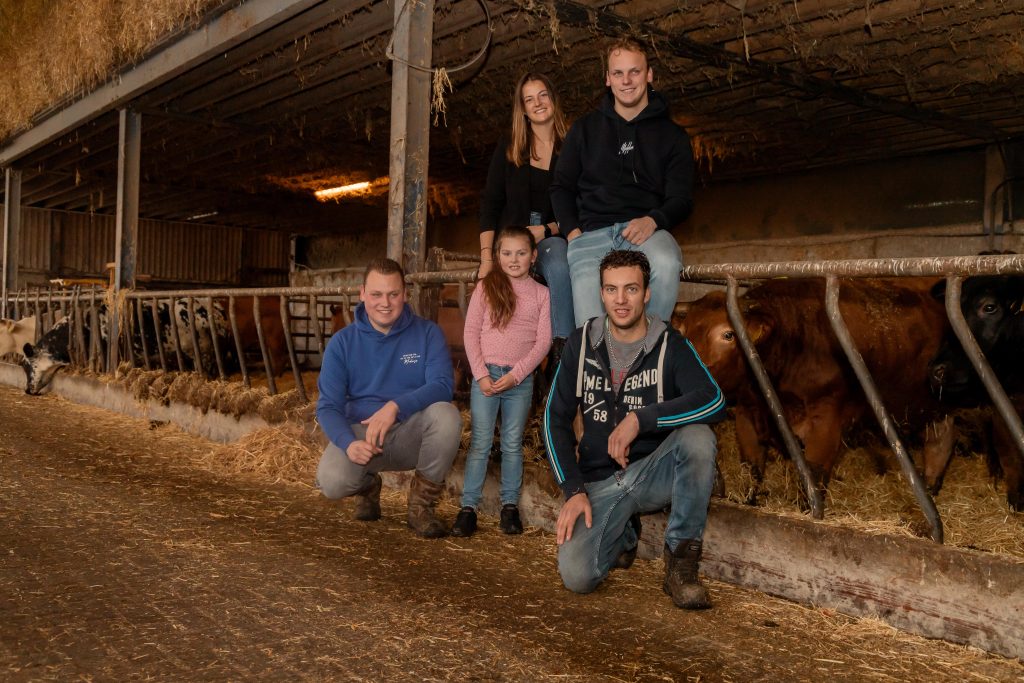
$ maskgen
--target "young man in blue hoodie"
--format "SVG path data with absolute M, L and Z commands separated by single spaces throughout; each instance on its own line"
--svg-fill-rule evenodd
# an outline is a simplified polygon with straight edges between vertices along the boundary
M 693 157 L 687 133 L 671 119 L 667 100 L 650 86 L 654 77 L 643 46 L 632 39 L 619 39 L 606 50 L 606 94 L 597 110 L 581 118 L 571 128 L 563 144 L 550 189 L 552 205 L 560 230 L 569 239 L 568 255 L 576 325 L 582 325 L 587 320 L 602 313 L 598 265 L 605 254 L 612 249 L 639 250 L 647 256 L 652 268 L 650 311 L 664 320 L 670 320 L 677 298 L 682 259 L 679 247 L 670 230 L 686 218 L 692 209 Z
M 400 265 L 389 258 L 372 261 L 366 269 L 354 322 L 334 335 L 326 347 L 318 383 L 317 419 L 330 442 L 319 461 L 316 484 L 330 500 L 356 495 L 355 519 L 369 522 L 380 518 L 381 471 L 415 470 L 408 497 L 407 524 L 415 533 L 426 538 L 445 537 L 448 527 L 435 516 L 434 507 L 442 491 L 444 480 L 456 456 L 462 430 L 461 416 L 452 401 L 454 383 L 450 352 L 438 325 L 415 315 L 406 303 L 405 275 Z
M 577 593 L 591 593 L 614 568 L 629 568 L 636 556 L 641 528 L 639 515 L 672 506 L 665 531 L 665 590 L 679 608 L 698 609 L 710 607 L 707 591 L 697 577 L 708 506 L 716 474 L 716 438 L 708 425 L 725 417 L 725 398 L 690 344 L 679 333 L 644 308 L 651 298 L 649 263 L 642 252 L 621 250 L 609 252 L 600 263 L 601 296 L 606 314 L 588 321 L 568 338 L 545 408 L 543 427 L 545 442 L 554 475 L 566 498 L 557 521 L 558 565 L 564 586 Z M 578 444 L 572 425 L 578 410 L 582 414 L 583 432 Z

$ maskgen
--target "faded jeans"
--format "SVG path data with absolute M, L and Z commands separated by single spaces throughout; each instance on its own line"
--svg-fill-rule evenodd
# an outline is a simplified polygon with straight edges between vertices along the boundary
M 715 479 L 717 446 L 714 432 L 706 425 L 687 425 L 673 431 L 654 452 L 604 480 L 585 484 L 592 511 L 592 527 L 587 529 L 583 514 L 577 520 L 570 539 L 558 548 L 558 570 L 567 589 L 579 593 L 590 593 L 605 579 L 619 555 L 639 542 L 629 520 L 633 514 L 656 512 L 671 504 L 664 541 L 673 551 L 683 539 L 702 539 L 706 522 L 709 502 Z
M 572 292 L 576 326 L 582 326 L 588 319 L 604 314 L 604 309 L 600 294 L 600 278 L 599 265 L 604 256 L 611 250 L 641 250 L 648 258 L 651 268 L 651 298 L 646 309 L 668 323 L 671 318 L 678 296 L 682 256 L 679 246 L 672 234 L 664 230 L 657 230 L 641 245 L 634 245 L 621 235 L 629 222 L 619 222 L 608 227 L 585 232 L 570 242 L 567 248 L 567 257 L 572 286 Z
M 538 255 L 536 263 L 536 269 L 544 279 L 548 287 L 550 296 L 550 310 L 552 338 L 567 338 L 576 327 L 573 308 L 572 287 L 567 259 L 567 241 L 561 237 L 549 237 L 540 241 L 537 246 Z M 541 215 L 536 212 L 531 212 L 531 225 L 541 225 Z
M 523 474 L 523 460 L 522 443 L 524 430 L 532 401 L 533 376 L 529 375 L 518 385 L 492 397 L 484 395 L 477 381 L 473 380 L 470 399 L 472 440 L 466 459 L 465 475 L 461 506 L 477 508 L 480 502 L 497 418 L 500 409 L 501 417 L 500 443 L 502 452 L 500 498 L 502 504 L 518 504 Z M 511 371 L 511 367 L 486 364 L 491 380 L 495 381 Z
M 383 471 L 402 471 L 414 469 L 431 482 L 442 484 L 457 454 L 462 432 L 462 420 L 458 409 L 451 402 L 437 402 L 414 414 L 404 421 L 395 424 L 386 432 L 382 453 L 373 457 L 365 466 L 351 461 L 345 452 L 333 443 L 328 443 L 319 462 L 315 482 L 325 497 L 334 499 L 352 496 L 371 483 L 373 474 Z M 352 423 L 351 427 L 357 439 L 365 439 L 366 425 Z

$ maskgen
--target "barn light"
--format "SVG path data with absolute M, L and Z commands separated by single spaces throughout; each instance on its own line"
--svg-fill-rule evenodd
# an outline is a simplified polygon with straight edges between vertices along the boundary
M 201 213 L 190 216 L 184 220 L 195 220 L 203 218 L 211 217 L 216 215 L 220 212 L 216 211 Z
M 357 183 L 331 188 L 315 191 L 315 196 L 321 201 L 336 197 L 345 194 L 367 189 L 371 183 L 367 181 Z

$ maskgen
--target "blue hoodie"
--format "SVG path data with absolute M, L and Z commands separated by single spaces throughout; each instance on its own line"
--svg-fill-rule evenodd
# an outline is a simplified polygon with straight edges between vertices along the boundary
M 415 315 L 407 304 L 387 335 L 374 329 L 363 304 L 356 308 L 354 323 L 333 335 L 326 347 L 318 382 L 317 420 L 330 441 L 344 451 L 356 439 L 350 424 L 358 423 L 372 415 L 391 399 L 399 406 L 398 420 L 403 421 L 434 403 L 452 401 L 454 382 L 450 353 L 439 325 Z

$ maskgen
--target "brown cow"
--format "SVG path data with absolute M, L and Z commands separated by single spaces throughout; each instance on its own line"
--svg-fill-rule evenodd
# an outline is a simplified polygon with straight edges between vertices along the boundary
M 271 365 L 273 376 L 280 376 L 288 367 L 290 362 L 281 315 L 280 298 L 276 296 L 260 297 L 260 320 Z M 261 359 L 258 367 L 263 367 L 258 335 L 255 322 L 253 296 L 240 296 L 235 298 L 235 311 L 241 344 L 244 352 L 257 354 Z M 224 314 L 227 315 L 228 300 L 223 299 L 216 302 L 224 307 Z M 230 323 L 227 325 L 230 332 Z
M 751 289 L 739 300 L 748 332 L 782 403 L 785 416 L 795 435 L 803 442 L 805 459 L 820 485 L 826 487 L 840 452 L 842 433 L 869 412 L 863 392 L 829 324 L 824 304 L 824 281 L 808 279 L 778 279 Z M 933 281 L 851 279 L 840 282 L 840 311 L 896 423 L 919 427 L 939 418 L 925 436 L 925 477 L 929 483 L 941 476 L 953 447 L 952 419 L 946 418 L 927 388 L 928 364 L 938 348 L 947 324 L 942 307 L 928 292 Z M 736 431 L 741 460 L 749 465 L 756 483 L 762 481 L 767 446 L 778 444 L 774 423 L 727 319 L 724 294 L 715 292 L 691 304 L 681 328 L 728 397 L 736 402 Z M 754 503 L 757 493 L 755 487 L 747 502 Z

